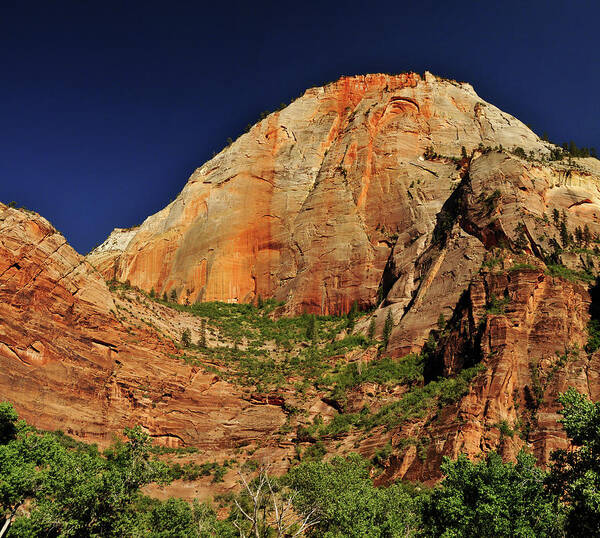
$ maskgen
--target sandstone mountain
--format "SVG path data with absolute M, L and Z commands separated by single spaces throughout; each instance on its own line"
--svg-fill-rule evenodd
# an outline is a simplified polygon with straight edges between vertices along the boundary
M 106 278 L 115 278 L 158 293 L 176 291 L 180 303 L 200 301 L 250 302 L 259 295 L 285 301 L 290 310 L 328 314 L 348 311 L 354 299 L 363 307 L 375 306 L 384 268 L 396 259 L 418 256 L 427 245 L 441 207 L 465 174 L 448 159 L 425 163 L 422 156 L 428 146 L 441 155 L 460 156 L 463 145 L 469 154 L 481 144 L 485 146 L 522 147 L 527 153 L 548 154 L 548 149 L 523 123 L 482 101 L 468 84 L 460 84 L 427 75 L 408 74 L 396 76 L 378 75 L 344 78 L 323 88 L 312 88 L 282 111 L 271 114 L 194 173 L 176 200 L 135 229 L 117 230 L 88 257 Z
M 600 355 L 588 343 L 588 323 L 598 310 L 593 280 L 600 266 L 600 162 L 560 154 L 552 144 L 541 140 L 521 122 L 480 99 L 469 84 L 412 74 L 352 76 L 307 92 L 283 110 L 269 115 L 192 175 L 177 199 L 133 230 L 116 229 L 104 243 L 83 259 L 45 219 L 28 211 L 0 207 L 0 395 L 13 401 L 21 415 L 40 428 L 60 428 L 80 438 L 105 443 L 125 425 L 140 423 L 163 445 L 200 447 L 203 458 L 248 458 L 268 454 L 285 468 L 301 450 L 358 451 L 369 457 L 387 445 L 391 448 L 379 480 L 437 478 L 441 456 L 497 449 L 510 458 L 527 445 L 543 464 L 552 450 L 567 443 L 557 416 L 556 395 L 571 385 L 599 400 Z M 419 366 L 419 376 L 386 381 L 361 373 L 377 362 L 377 342 L 382 340 L 386 319 L 393 322 L 388 348 L 378 354 Z M 321 318 L 319 335 L 312 344 L 304 338 L 305 312 L 334 316 L 347 313 L 355 302 L 364 313 L 352 325 L 339 318 Z M 211 310 L 193 306 L 201 302 L 256 303 L 261 298 L 282 302 L 265 310 Z M 193 342 L 208 335 L 208 345 L 182 349 L 178 344 L 183 329 L 189 329 Z M 343 385 L 337 373 L 353 366 L 356 383 Z M 175 293 L 179 305 L 151 299 L 151 289 L 159 297 Z M 357 339 L 374 329 L 374 339 Z

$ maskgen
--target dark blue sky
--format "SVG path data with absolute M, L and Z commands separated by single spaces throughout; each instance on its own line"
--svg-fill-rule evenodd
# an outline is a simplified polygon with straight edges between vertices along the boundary
M 0 201 L 13 201 L 44 214 L 83 254 L 106 237 L 113 227 L 132 227 L 173 199 L 193 170 L 222 148 L 228 136 L 236 137 L 265 110 L 272 110 L 311 87 L 350 73 L 428 71 L 472 83 L 479 95 L 559 142 L 572 139 L 579 145 L 600 147 L 599 2 L 407 2 L 326 2 L 215 2 L 53 1 L 1 0 L 0 5 L 0 124 Z

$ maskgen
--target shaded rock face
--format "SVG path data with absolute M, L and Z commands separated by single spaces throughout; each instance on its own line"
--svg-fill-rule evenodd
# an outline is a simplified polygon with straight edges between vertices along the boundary
M 105 243 L 91 253 L 89 259 L 107 279 L 115 278 L 161 294 L 175 290 L 180 302 L 210 301 L 249 302 L 261 295 L 285 301 L 289 312 L 346 313 L 355 299 L 363 307 L 376 306 L 386 265 L 395 266 L 419 256 L 429 241 L 439 211 L 461 179 L 461 172 L 449 158 L 425 163 L 422 156 L 428 146 L 443 156 L 460 157 L 462 145 L 469 153 L 480 144 L 511 148 L 517 145 L 541 155 L 549 150 L 523 123 L 482 101 L 469 85 L 411 73 L 397 76 L 373 75 L 344 78 L 325 87 L 311 89 L 285 109 L 270 115 L 194 173 L 176 200 L 134 230 L 116 230 Z
M 384 274 L 390 284 L 384 301 L 374 314 L 380 331 L 388 312 L 392 312 L 395 323 L 389 352 L 398 356 L 420 349 L 430 331 L 435 328 L 440 314 L 449 319 L 472 281 L 480 272 L 485 259 L 494 258 L 501 251 L 518 262 L 516 252 L 524 253 L 542 266 L 551 260 L 565 264 L 577 271 L 597 271 L 599 262 L 597 256 L 590 256 L 591 243 L 578 253 L 564 252 L 556 256 L 556 246 L 561 245 L 560 227 L 553 222 L 552 213 L 557 212 L 566 223 L 569 233 L 587 227 L 591 237 L 600 235 L 600 190 L 598 161 L 582 162 L 577 170 L 550 163 L 529 162 L 504 152 L 475 152 L 466 164 L 462 179 L 438 213 L 434 230 L 425 237 L 421 250 L 394 247 Z
M 397 445 L 409 434 L 418 436 L 425 449 L 419 458 L 414 448 L 392 458 L 380 481 L 384 483 L 399 478 L 429 481 L 440 477 L 439 467 L 443 456 L 456 457 L 460 452 L 473 456 L 492 450 L 498 451 L 505 459 L 515 461 L 519 450 L 525 448 L 536 456 L 541 464 L 547 463 L 553 450 L 567 447 L 567 439 L 560 423 L 558 395 L 571 386 L 595 400 L 600 399 L 600 384 L 598 378 L 600 354 L 588 354 L 583 349 L 587 339 L 586 325 L 589 318 L 590 295 L 586 287 L 547 275 L 539 268 L 506 271 L 499 267 L 492 271 L 485 271 L 472 281 L 450 323 L 454 329 L 440 338 L 436 360 L 441 374 L 450 375 L 479 361 L 486 369 L 476 377 L 467 394 L 455 405 L 440 410 L 425 423 L 413 428 L 404 428 L 393 433 Z M 489 312 L 491 297 L 502 297 L 504 306 L 494 313 Z
M 176 350 L 172 342 L 144 324 L 132 325 L 117 319 L 113 298 L 103 279 L 65 240 L 46 220 L 36 214 L 8 208 L 0 203 L 0 400 L 10 399 L 21 417 L 38 427 L 51 430 L 60 429 L 81 439 L 105 445 L 126 426 L 143 425 L 160 444 L 175 446 L 190 444 L 214 450 L 236 446 L 267 436 L 283 423 L 284 415 L 280 407 L 251 402 L 235 387 L 215 376 L 168 356 Z

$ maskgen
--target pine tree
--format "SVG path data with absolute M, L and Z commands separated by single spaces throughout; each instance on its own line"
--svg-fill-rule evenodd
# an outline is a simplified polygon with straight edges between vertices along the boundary
M 591 241 L 591 233 L 588 224 L 586 223 L 583 230 L 583 242 L 584 240 L 586 247 Z
M 150 298 L 154 299 L 156 297 L 156 293 L 154 287 L 153 287 L 150 292 L 149 297 L 150 295 Z
M 515 245 L 519 250 L 525 250 L 529 244 L 528 239 L 526 233 L 526 227 L 522 222 L 517 225 L 516 229 L 517 235 Z
M 390 308 L 389 310 L 384 324 L 383 333 L 384 348 L 387 349 L 392 332 L 394 324 L 393 316 Z
M 316 316 L 313 314 L 309 316 L 308 324 L 306 334 L 306 338 L 311 341 L 312 341 L 316 340 L 317 336 L 317 323 Z
M 352 304 L 347 316 L 348 317 L 347 328 L 350 331 L 354 328 L 355 324 L 356 317 L 358 316 L 359 310 L 358 306 L 358 302 L 355 300 Z
M 206 331 L 206 320 L 202 319 L 201 324 L 200 336 L 198 342 L 198 346 L 203 349 L 207 348 Z
M 369 339 L 373 339 L 375 335 L 376 326 L 375 321 L 375 317 L 373 316 L 370 321 L 368 328 L 368 332 L 367 334 Z
M 570 239 L 567 227 L 564 219 L 561 223 L 560 228 L 560 235 L 563 248 L 567 248 L 569 245 L 569 239 Z
M 555 225 L 558 226 L 560 221 L 560 214 L 557 208 L 554 208 L 552 212 L 553 220 Z
M 173 289 L 170 294 L 170 301 L 173 302 L 177 302 L 177 293 L 175 289 Z
M 576 156 L 577 154 L 577 147 L 574 141 L 570 141 L 569 144 L 568 149 L 569 153 L 573 156 Z
M 190 347 L 191 343 L 191 333 L 189 328 L 186 328 L 182 333 L 181 339 L 181 343 L 184 348 L 186 348 Z

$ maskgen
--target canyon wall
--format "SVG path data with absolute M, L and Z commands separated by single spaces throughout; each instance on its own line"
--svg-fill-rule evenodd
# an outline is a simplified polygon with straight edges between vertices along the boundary
M 381 339 L 386 318 L 391 317 L 393 326 L 386 354 L 398 358 L 421 349 L 428 339 L 436 342 L 426 381 L 455 375 L 467 366 L 483 365 L 465 397 L 401 428 L 347 441 L 367 456 L 390 439 L 395 451 L 380 480 L 437 478 L 441 457 L 498 449 L 509 460 L 525 445 L 544 463 L 552 450 L 567 443 L 558 420 L 556 395 L 573 385 L 595 399 L 600 398 L 598 353 L 585 352 L 595 276 L 600 268 L 600 162 L 591 158 L 549 160 L 553 146 L 541 140 L 522 123 L 480 99 L 469 84 L 412 74 L 345 77 L 322 88 L 312 88 L 286 108 L 265 118 L 194 173 L 175 201 L 134 229 L 118 229 L 86 258 L 76 253 L 47 221 L 35 213 L 0 205 L 0 399 L 10 399 L 23 417 L 42 429 L 61 429 L 81 439 L 105 444 L 126 425 L 142 424 L 158 442 L 170 446 L 194 445 L 215 452 L 266 440 L 271 452 L 294 453 L 290 438 L 280 445 L 275 435 L 289 419 L 282 402 L 293 393 L 291 385 L 271 400 L 210 371 L 209 356 L 202 368 L 185 362 L 175 343 L 186 327 L 198 333 L 201 321 L 139 295 L 136 305 L 111 292 L 105 281 L 117 280 L 159 295 L 175 293 L 178 303 L 210 301 L 251 302 L 270 297 L 286 303 L 278 313 L 345 314 L 354 302 L 371 313 L 358 321 L 353 332 L 365 334 L 374 318 L 376 337 Z M 335 414 L 324 394 L 314 389 L 305 405 L 329 419 Z M 410 437 L 421 438 L 420 448 L 397 449 Z

